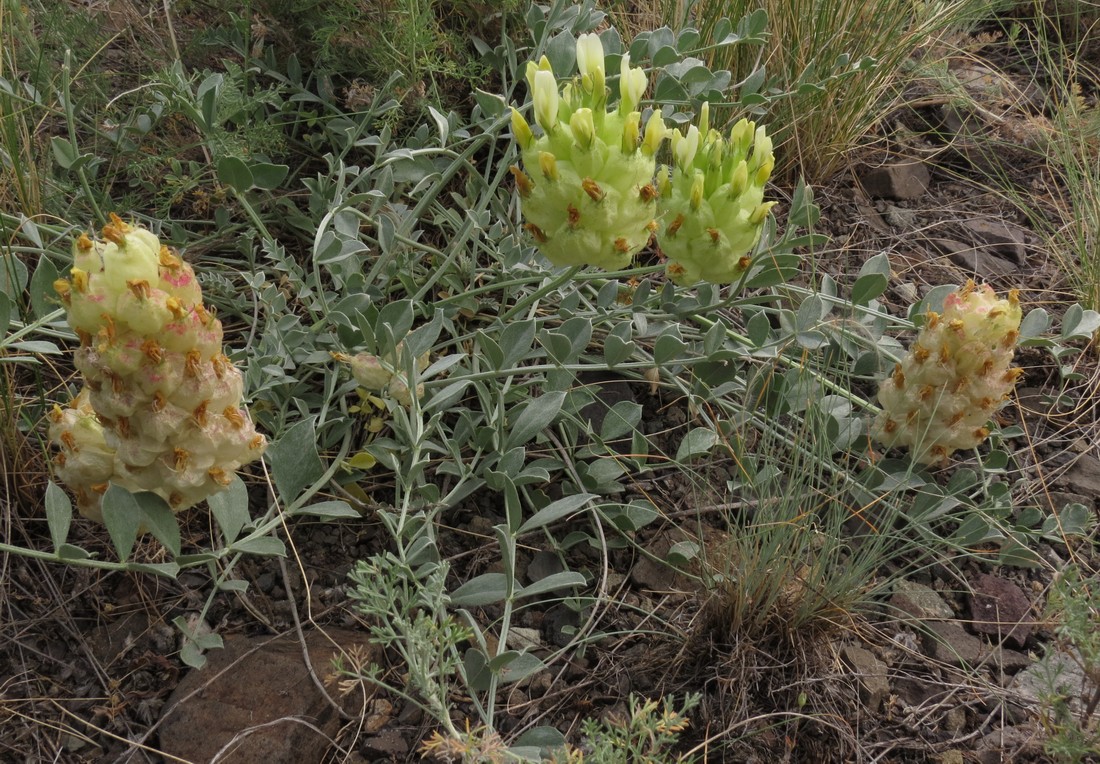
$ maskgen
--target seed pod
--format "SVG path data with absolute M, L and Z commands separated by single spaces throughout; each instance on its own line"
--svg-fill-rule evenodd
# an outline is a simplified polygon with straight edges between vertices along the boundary
M 412 399 L 405 368 L 405 352 L 403 344 L 399 344 L 396 351 L 381 357 L 366 353 L 362 353 L 352 356 L 342 353 L 332 353 L 334 359 L 349 365 L 354 379 L 368 392 L 393 398 L 406 407 L 411 405 Z M 415 360 L 417 373 L 423 372 L 430 363 L 429 353 L 424 353 Z M 423 395 L 424 389 L 423 384 L 417 384 L 416 391 L 418 399 Z

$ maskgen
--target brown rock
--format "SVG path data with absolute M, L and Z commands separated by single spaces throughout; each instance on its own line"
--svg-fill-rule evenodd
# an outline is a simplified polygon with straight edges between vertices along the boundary
M 887 224 L 882 215 L 872 205 L 856 201 L 855 205 L 860 217 L 860 222 L 864 222 L 880 233 L 885 234 L 890 234 L 890 228 Z
M 994 647 L 994 659 L 1003 671 L 1007 673 L 1012 674 L 1031 665 L 1033 662 L 1029 656 L 1019 651 L 1001 647 Z
M 375 736 L 367 737 L 362 744 L 362 752 L 368 756 L 367 760 L 374 762 L 383 761 L 403 762 L 408 760 L 409 746 L 404 737 L 396 729 L 388 729 Z
M 141 636 L 151 628 L 148 614 L 139 611 L 127 613 L 116 619 L 105 623 L 93 629 L 88 638 L 88 643 L 98 663 L 106 668 L 111 667 L 114 662 L 123 658 L 127 652 L 131 650 Z
M 1031 603 L 1027 596 L 1019 586 L 1007 580 L 988 574 L 982 574 L 972 583 L 973 593 L 970 598 L 970 608 L 972 620 L 972 627 L 975 631 L 1011 640 L 1022 648 L 1033 631 L 1035 625 L 1030 613 Z
M 190 671 L 171 694 L 160 727 L 160 746 L 164 752 L 188 761 L 207 762 L 225 748 L 218 760 L 220 764 L 306 764 L 323 760 L 340 725 L 339 715 L 314 684 L 303 659 L 301 646 L 294 634 L 278 638 L 226 637 L 224 649 L 208 653 L 208 663 L 203 669 Z M 341 652 L 333 641 L 347 649 L 357 645 L 369 655 L 374 654 L 366 633 L 342 629 L 326 629 L 306 636 L 311 662 L 320 679 L 330 672 L 332 659 Z M 347 708 L 351 714 L 359 709 Z
M 933 684 L 922 678 L 905 677 L 897 677 L 893 684 L 893 690 L 904 706 L 919 706 L 938 694 L 940 690 Z
M 936 660 L 950 665 L 971 667 L 981 665 L 995 667 L 1001 671 L 1011 674 L 1031 664 L 1031 660 L 1025 655 L 1016 651 L 990 645 L 983 640 L 966 632 L 959 624 L 952 621 L 926 623 L 930 632 L 924 637 L 925 649 Z
M 918 198 L 925 194 L 930 184 L 930 174 L 926 165 L 920 162 L 913 161 L 866 169 L 859 180 L 867 194 L 872 197 L 900 200 L 909 200 Z

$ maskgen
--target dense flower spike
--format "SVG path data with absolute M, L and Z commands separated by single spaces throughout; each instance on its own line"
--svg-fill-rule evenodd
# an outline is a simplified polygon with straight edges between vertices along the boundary
M 774 167 L 772 143 L 764 128 L 742 118 L 732 129 L 728 139 L 709 127 L 709 105 L 703 102 L 698 127 L 692 124 L 685 133 L 672 132 L 672 154 L 675 168 L 662 166 L 658 173 L 660 224 L 659 239 L 662 250 L 669 259 L 667 273 L 672 280 L 684 286 L 704 281 L 720 284 L 738 281 L 749 265 L 748 252 L 758 243 L 767 213 L 776 202 L 764 202 L 764 187 Z
M 988 437 L 987 421 L 1009 398 L 1022 369 L 1011 367 L 1022 315 L 1016 290 L 1011 291 L 1006 299 L 998 299 L 989 285 L 977 288 L 972 281 L 946 298 L 942 315 L 930 311 L 918 336 L 906 357 L 881 384 L 877 397 L 883 408 L 875 423 L 872 437 L 887 446 L 908 445 L 916 462 L 928 464 L 945 461 L 956 449 L 973 449 Z
M 535 120 L 543 133 L 538 137 L 518 110 L 512 110 L 512 132 L 521 150 L 523 168 L 511 167 L 523 205 L 526 227 L 542 252 L 556 266 L 592 265 L 610 270 L 626 267 L 656 229 L 656 193 L 652 183 L 656 167 L 654 156 L 667 131 L 659 113 L 654 113 L 642 131 L 641 114 L 636 110 L 649 81 L 642 69 L 631 67 L 629 55 L 623 54 L 619 82 L 621 96 L 618 107 L 608 112 L 604 49 L 597 34 L 584 34 L 577 41 L 578 75 L 561 90 L 547 58 L 528 64 L 527 76 Z
M 222 352 L 222 325 L 202 303 L 201 290 L 192 268 L 146 229 L 130 226 L 113 214 L 100 242 L 82 234 L 74 244 L 71 280 L 60 280 L 54 285 L 67 309 L 69 322 L 82 341 L 73 361 L 84 377 L 85 387 L 66 409 L 57 408 L 51 417 L 50 438 L 61 447 L 56 461 L 59 477 L 74 491 L 81 514 L 102 521 L 99 499 L 110 481 L 130 490 L 157 492 L 176 512 L 197 503 L 226 486 L 236 468 L 261 456 L 266 444 L 241 406 L 243 376 Z
M 349 356 L 343 353 L 333 353 L 334 360 L 350 365 L 353 378 L 368 392 L 393 398 L 404 406 L 410 406 L 412 402 L 412 395 L 409 385 L 408 376 L 405 372 L 405 352 L 403 346 L 399 344 L 396 353 L 381 357 L 365 353 Z M 416 359 L 416 369 L 418 373 L 423 372 L 430 363 L 429 353 L 425 353 Z M 416 389 L 417 400 L 423 396 L 424 388 L 422 384 L 417 384 Z

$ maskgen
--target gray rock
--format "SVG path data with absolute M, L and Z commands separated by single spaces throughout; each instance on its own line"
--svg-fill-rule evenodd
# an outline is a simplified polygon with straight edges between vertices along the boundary
M 920 299 L 920 295 L 917 286 L 911 282 L 900 282 L 895 284 L 893 288 L 894 292 L 904 303 L 911 304 L 916 302 Z
M 982 737 L 975 746 L 979 761 L 983 764 L 1012 764 L 1020 760 L 1020 755 L 1038 753 L 1042 747 L 1042 736 L 1039 731 L 1027 726 L 1009 726 L 991 732 Z
M 927 166 L 920 162 L 913 161 L 865 169 L 860 178 L 860 182 L 870 197 L 904 200 L 916 199 L 924 195 L 928 189 L 931 178 Z
M 628 378 L 614 372 L 601 370 L 577 373 L 577 384 L 595 388 L 594 400 L 579 410 L 578 418 L 587 424 L 589 434 L 598 436 L 601 432 L 607 415 L 616 404 L 623 402 L 637 403 L 637 397 L 634 388 L 634 382 Z M 632 441 L 629 433 L 606 444 L 620 453 L 629 453 Z
M 953 734 L 957 734 L 963 730 L 966 724 L 967 718 L 966 708 L 963 706 L 957 706 L 948 710 L 944 717 L 943 724 L 946 729 Z M 959 753 L 958 762 L 962 763 L 963 759 Z
M 1016 393 L 1016 397 L 1019 404 L 1025 414 L 1047 415 L 1051 409 L 1051 396 L 1044 388 L 1026 386 L 1017 388 Z
M 991 252 L 1012 262 L 1021 267 L 1027 264 L 1025 237 L 1023 230 L 1002 220 L 987 218 L 976 218 L 969 220 L 964 220 L 959 223 L 976 243 L 984 244 Z
M 930 632 L 924 635 L 925 651 L 938 661 L 951 665 L 972 667 L 983 665 L 1011 674 L 1031 664 L 1030 659 L 1022 653 L 1012 650 L 990 645 L 980 638 L 966 632 L 957 622 L 951 621 L 926 623 Z
M 860 700 L 869 708 L 875 710 L 879 709 L 883 701 L 889 696 L 890 686 L 887 677 L 887 666 L 883 663 L 871 652 L 863 648 L 851 645 L 846 645 L 840 649 L 842 656 L 854 675 L 858 679 Z
M 559 647 L 564 647 L 571 642 L 575 634 L 575 629 L 580 625 L 580 616 L 577 612 L 563 604 L 553 606 L 547 611 L 541 625 L 541 633 L 544 640 Z
M 930 587 L 903 579 L 899 579 L 894 585 L 894 593 L 890 601 L 892 605 L 909 614 L 919 619 L 944 619 L 951 618 L 955 615 L 950 605 L 941 598 L 939 594 Z
M 1066 652 L 1051 651 L 1037 662 L 1017 675 L 1008 687 L 1023 701 L 1034 707 L 1049 707 L 1051 695 L 1061 695 L 1065 697 L 1070 711 L 1075 714 L 1080 713 L 1091 690 L 1092 685 L 1081 666 L 1080 656 L 1073 647 Z
M 509 637 L 508 645 L 510 649 L 523 650 L 534 650 L 542 647 L 541 634 L 539 629 L 529 628 L 514 626 L 508 631 Z
M 534 583 L 554 574 L 564 571 L 564 566 L 558 554 L 548 550 L 539 550 L 532 555 L 529 563 L 526 567 L 525 576 L 528 583 Z
M 1073 492 L 1089 496 L 1095 499 L 1100 498 L 1100 460 L 1090 455 L 1082 455 L 1074 463 L 1063 477 L 1063 481 Z
M 899 207 L 892 205 L 887 205 L 883 215 L 884 218 L 893 228 L 905 230 L 909 230 L 915 227 L 918 215 L 917 211 Z
M 323 761 L 330 747 L 329 741 L 339 729 L 340 717 L 309 677 L 298 640 L 292 635 L 279 638 L 228 636 L 223 649 L 207 653 L 208 663 L 203 669 L 189 671 L 171 695 L 160 725 L 160 747 L 164 752 L 187 761 L 210 762 L 224 747 L 229 746 L 218 760 L 220 764 L 309 764 Z M 322 677 L 331 670 L 331 661 L 340 651 L 332 642 L 347 648 L 358 645 L 368 656 L 373 654 L 366 632 L 329 628 L 306 636 L 310 659 L 315 671 Z
M 929 631 L 924 637 L 924 648 L 936 661 L 957 666 L 977 666 L 985 659 L 989 652 L 988 646 L 980 639 L 966 632 L 958 623 L 951 621 L 926 623 Z
M 965 764 L 965 759 L 962 751 L 955 749 L 950 749 L 938 755 L 938 764 Z M 957 708 L 948 712 L 948 716 L 957 711 L 962 711 L 965 717 L 965 709 Z
M 1056 491 L 1049 491 L 1035 496 L 1035 500 L 1043 510 L 1057 514 L 1061 512 L 1067 505 L 1077 503 L 1088 507 L 1092 507 L 1097 497 L 1077 493 Z
M 954 263 L 972 275 L 984 280 L 1007 275 L 1017 270 L 1014 265 L 981 247 L 977 247 L 954 239 L 942 238 L 936 238 L 931 240 L 934 245 L 947 256 Z

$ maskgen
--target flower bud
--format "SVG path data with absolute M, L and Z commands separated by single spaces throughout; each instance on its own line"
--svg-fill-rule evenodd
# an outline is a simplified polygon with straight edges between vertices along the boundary
M 528 149 L 534 143 L 535 138 L 529 124 L 519 111 L 513 107 L 511 117 L 512 133 L 514 138 L 522 150 Z
M 648 84 L 648 79 L 641 68 L 631 68 L 629 52 L 622 56 L 620 74 L 620 102 L 619 109 L 621 113 L 625 113 L 635 111 L 640 103 Z
M 549 134 L 553 132 L 557 125 L 558 119 L 559 96 L 556 80 L 551 70 L 539 69 L 534 74 L 533 101 L 536 120 L 540 127 Z
M 661 144 L 668 133 L 668 129 L 659 110 L 654 109 L 646 125 L 643 143 L 643 150 L 647 156 L 654 156 L 659 149 Z
M 756 225 L 761 224 L 771 209 L 778 203 L 774 201 L 760 203 L 749 216 L 749 223 Z
M 537 64 L 533 61 L 529 61 L 526 66 L 525 73 L 525 77 L 530 91 L 533 95 L 535 88 L 535 77 L 538 71 L 547 71 L 553 74 L 552 67 L 547 57 L 543 55 Z
M 705 174 L 701 171 L 695 170 L 693 179 L 689 199 L 690 206 L 693 211 L 698 211 L 703 199 L 705 188 Z
M 551 152 L 541 151 L 539 154 L 539 165 L 543 175 L 548 181 L 556 181 L 559 177 L 556 158 Z
M 576 47 L 578 70 L 589 91 L 601 95 L 605 87 L 605 66 L 603 45 L 598 35 L 593 33 L 581 35 L 577 40 Z
M 734 126 L 731 130 L 730 137 L 730 146 L 731 154 L 743 158 L 747 157 L 748 152 L 752 139 L 753 133 L 755 129 L 755 124 L 747 119 L 741 118 Z
M 595 126 L 593 120 L 592 110 L 587 108 L 581 108 L 576 111 L 570 119 L 569 126 L 572 132 L 575 144 L 583 150 L 588 150 L 592 147 L 595 137 Z
M 748 185 L 748 168 L 745 160 L 741 160 L 735 168 L 731 176 L 728 194 L 731 199 L 738 198 L 743 194 Z
M 754 172 L 770 160 L 774 165 L 774 158 L 772 150 L 772 139 L 766 134 L 765 127 L 761 126 L 755 132 L 755 136 L 753 142 L 752 156 L 749 163 L 750 167 L 750 171 Z
M 633 111 L 628 114 L 624 125 L 621 146 L 622 154 L 632 154 L 637 151 L 641 137 L 640 132 L 640 112 Z
M 672 137 L 672 151 L 677 168 L 681 171 L 687 173 L 692 165 L 699 146 L 699 129 L 694 125 L 690 125 L 686 135 L 674 130 Z

